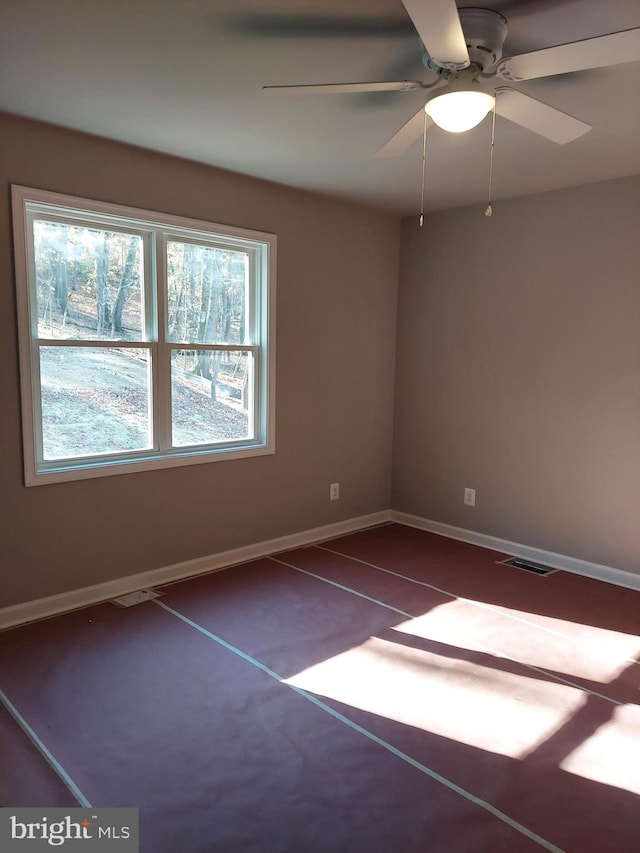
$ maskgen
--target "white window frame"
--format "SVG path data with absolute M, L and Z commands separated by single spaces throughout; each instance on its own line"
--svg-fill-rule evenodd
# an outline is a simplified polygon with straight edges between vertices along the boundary
M 17 298 L 25 486 L 29 486 L 271 454 L 275 453 L 275 359 L 276 235 L 14 185 L 12 191 L 16 292 Z M 39 339 L 31 221 L 35 216 L 69 223 L 111 228 L 141 236 L 144 248 L 144 271 L 151 297 L 144 302 L 144 329 L 140 341 Z M 40 389 L 40 347 L 64 346 L 149 348 L 151 355 L 150 389 L 153 414 L 153 449 L 123 452 L 50 461 L 43 458 Z M 167 341 L 165 326 L 167 292 L 164 249 L 167 239 L 247 251 L 251 265 L 249 311 L 250 341 L 233 345 Z M 253 354 L 253 406 L 254 418 L 252 438 L 221 443 L 172 448 L 168 445 L 171 428 L 171 397 L 170 350 L 187 349 L 245 351 Z

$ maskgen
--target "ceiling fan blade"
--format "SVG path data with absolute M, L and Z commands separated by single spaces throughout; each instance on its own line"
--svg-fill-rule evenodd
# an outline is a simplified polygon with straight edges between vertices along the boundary
M 403 0 L 404 5 L 417 31 L 431 58 L 440 66 L 452 70 L 462 69 L 470 64 L 469 56 L 455 0 Z
M 564 144 L 578 138 L 591 129 L 591 125 L 585 123 L 559 110 L 520 92 L 507 87 L 496 88 L 496 104 L 495 108 L 498 115 L 524 127 L 531 131 L 559 144 Z
M 408 149 L 423 133 L 424 129 L 425 112 L 423 107 L 418 112 L 403 125 L 374 155 L 377 158 L 387 158 L 399 156 L 405 153 Z M 430 118 L 427 117 L 428 126 L 432 123 Z
M 531 52 L 502 60 L 497 69 L 497 74 L 505 80 L 514 81 L 526 80 L 631 62 L 640 60 L 640 28 L 636 28 Z
M 365 82 L 322 84 L 286 85 L 266 86 L 262 87 L 265 92 L 272 94 L 294 95 L 299 94 L 338 94 L 395 91 L 404 92 L 424 88 L 423 84 L 418 81 L 404 80 L 406 81 L 378 82 Z

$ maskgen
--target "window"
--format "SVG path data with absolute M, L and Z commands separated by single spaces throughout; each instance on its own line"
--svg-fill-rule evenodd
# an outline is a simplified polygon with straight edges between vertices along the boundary
M 28 485 L 273 453 L 275 257 L 276 236 L 13 186 L 14 229 L 22 391 L 25 480 Z

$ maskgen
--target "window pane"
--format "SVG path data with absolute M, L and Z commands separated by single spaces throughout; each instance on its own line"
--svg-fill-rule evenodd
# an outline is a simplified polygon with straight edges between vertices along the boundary
M 173 350 L 171 359 L 173 443 L 175 447 L 216 443 L 253 438 L 252 390 L 253 360 L 251 353 L 202 350 Z
M 150 409 L 150 353 L 148 349 L 42 346 L 40 352 L 43 451 L 44 458 L 50 460 L 149 449 L 153 446 Z
M 33 226 L 38 332 L 40 338 L 101 340 L 103 339 L 141 341 L 144 326 L 141 291 L 142 281 L 142 240 L 140 236 L 43 220 L 35 220 Z
M 168 340 L 172 342 L 246 344 L 248 260 L 248 253 L 174 241 L 168 241 L 167 246 L 168 297 Z

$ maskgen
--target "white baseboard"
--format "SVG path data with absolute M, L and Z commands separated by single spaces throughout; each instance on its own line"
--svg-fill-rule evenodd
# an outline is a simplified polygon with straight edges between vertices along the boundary
M 625 571 L 528 546 L 394 510 L 385 510 L 238 548 L 59 594 L 26 602 L 0 609 L 0 630 L 113 599 L 124 594 L 223 569 L 281 551 L 301 547 L 391 521 L 535 562 L 635 590 L 640 590 L 640 575 Z
M 521 544 L 405 513 L 391 510 L 389 520 L 447 537 L 455 539 L 544 565 L 585 576 L 631 589 L 640 590 L 640 575 L 634 573 Z
M 390 520 L 390 511 L 387 510 L 346 520 L 203 557 L 59 594 L 26 602 L 0 609 L 0 630 L 41 619 L 101 602 L 138 590 L 153 587 L 194 576 L 223 569 L 281 551 L 293 549 L 374 526 Z

